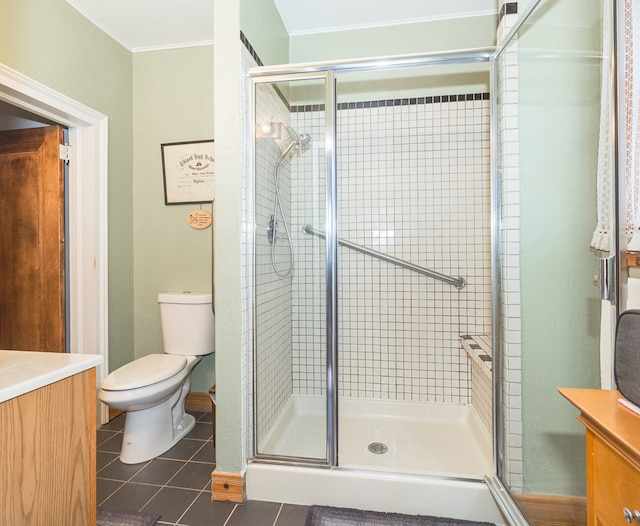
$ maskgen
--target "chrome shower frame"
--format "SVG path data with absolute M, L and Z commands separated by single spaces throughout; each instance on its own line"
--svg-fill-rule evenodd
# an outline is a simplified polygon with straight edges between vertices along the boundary
M 341 469 L 338 465 L 338 282 L 337 270 L 338 236 L 337 222 L 338 218 L 337 195 L 336 119 L 337 113 L 335 75 L 340 73 L 389 70 L 457 64 L 490 63 L 495 51 L 494 47 L 458 50 L 444 53 L 440 52 L 381 57 L 362 60 L 346 60 L 258 67 L 249 70 L 252 97 L 255 97 L 256 84 L 304 80 L 324 80 L 326 88 L 325 96 L 326 120 L 325 134 L 326 152 L 326 224 L 324 229 L 326 246 L 326 339 L 327 343 L 326 356 L 326 416 L 327 452 L 324 460 L 258 454 L 256 436 L 253 441 L 253 461 Z M 256 127 L 255 100 L 251 102 L 251 130 Z M 492 239 L 500 236 L 499 224 L 492 223 Z M 253 357 L 255 362 L 257 351 L 255 330 L 253 336 Z M 491 162 L 491 181 L 497 177 L 495 163 Z M 500 284 L 492 272 L 492 289 L 500 288 Z M 255 408 L 256 398 L 256 378 L 253 374 L 253 400 Z M 500 367 L 494 367 L 494 390 L 496 385 Z M 254 312 L 253 327 L 257 326 L 254 294 Z M 255 409 L 253 414 L 253 429 L 257 429 Z M 492 316 L 494 326 L 498 322 L 495 311 Z M 494 457 L 494 474 L 497 470 L 495 464 L 498 459 Z M 495 98 L 491 95 L 491 105 L 495 104 Z M 496 432 L 492 438 L 496 441 Z
M 337 465 L 337 425 L 338 421 L 337 400 L 337 241 L 337 224 L 337 162 L 335 152 L 336 120 L 335 83 L 333 70 L 321 70 L 303 73 L 295 70 L 285 73 L 269 73 L 270 66 L 250 69 L 251 85 L 251 129 L 255 130 L 257 123 L 255 111 L 255 94 L 256 84 L 309 80 L 319 80 L 325 83 L 325 107 L 334 109 L 325 113 L 326 192 L 326 226 L 328 234 L 326 244 L 327 277 L 326 281 L 327 323 L 327 345 L 330 350 L 327 354 L 327 437 L 334 437 L 333 441 L 327 439 L 326 460 L 307 459 L 300 459 L 263 454 L 259 455 L 257 451 L 257 436 L 253 435 L 253 458 L 278 463 L 308 465 L 327 467 Z M 256 327 L 256 306 L 254 293 L 253 298 L 253 336 L 252 341 L 254 365 L 257 356 Z M 253 430 L 257 429 L 256 400 L 257 395 L 255 365 L 252 385 L 253 397 Z M 298 135 L 301 146 L 307 142 L 304 133 Z M 297 141 L 286 128 L 293 144 Z M 335 326 L 328 322 L 335 317 Z M 255 244 L 256 228 L 253 228 L 253 235 Z M 254 274 L 256 267 L 254 259 L 253 264 Z

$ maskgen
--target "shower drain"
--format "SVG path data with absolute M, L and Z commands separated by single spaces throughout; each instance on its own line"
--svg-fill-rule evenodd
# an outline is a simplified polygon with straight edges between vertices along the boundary
M 374 442 L 368 445 L 368 449 L 371 453 L 378 454 L 382 454 L 387 453 L 388 449 L 387 445 L 381 442 Z

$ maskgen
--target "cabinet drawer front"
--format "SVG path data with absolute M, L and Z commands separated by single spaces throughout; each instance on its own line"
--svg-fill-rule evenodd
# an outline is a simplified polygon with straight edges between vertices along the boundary
M 598 522 L 611 525 L 622 525 L 627 524 L 623 511 L 625 507 L 632 512 L 636 510 L 640 511 L 640 472 L 632 466 L 609 446 L 596 438 L 595 445 L 595 506 Z M 638 520 L 634 520 L 635 525 L 639 525 Z

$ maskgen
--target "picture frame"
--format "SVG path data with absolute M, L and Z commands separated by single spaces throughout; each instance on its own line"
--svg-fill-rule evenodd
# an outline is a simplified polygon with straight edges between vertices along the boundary
M 215 195 L 214 179 L 215 175 L 214 140 L 202 140 L 198 141 L 165 143 L 161 144 L 165 205 L 178 204 L 213 202 Z

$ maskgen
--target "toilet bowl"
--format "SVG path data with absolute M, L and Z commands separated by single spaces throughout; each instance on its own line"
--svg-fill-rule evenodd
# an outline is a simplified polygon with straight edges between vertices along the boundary
M 99 399 L 111 408 L 126 411 L 124 432 L 120 459 L 123 463 L 132 464 L 143 462 L 156 457 L 169 449 L 188 433 L 195 426 L 195 418 L 184 411 L 184 401 L 190 389 L 190 375 L 202 356 L 214 352 L 213 341 L 214 322 L 210 294 L 184 293 L 180 294 L 162 293 L 159 297 L 164 348 L 164 354 L 152 354 L 144 356 L 117 369 L 104 379 L 98 393 Z

